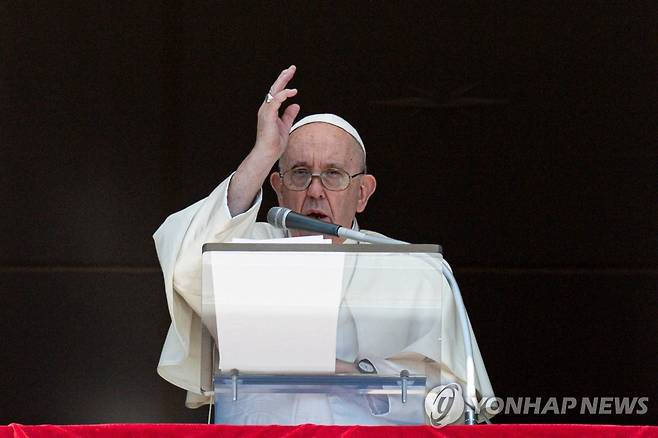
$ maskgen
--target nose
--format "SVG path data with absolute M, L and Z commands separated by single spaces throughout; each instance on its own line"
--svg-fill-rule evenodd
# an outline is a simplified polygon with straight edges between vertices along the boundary
M 325 198 L 324 186 L 323 186 L 319 175 L 313 175 L 309 186 L 307 189 L 307 195 L 314 198 Z

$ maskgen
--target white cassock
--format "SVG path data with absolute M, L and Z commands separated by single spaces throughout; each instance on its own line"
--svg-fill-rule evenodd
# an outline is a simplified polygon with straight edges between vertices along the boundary
M 210 402 L 209 398 L 201 395 L 200 368 L 201 324 L 202 244 L 212 242 L 227 242 L 236 237 L 258 239 L 278 238 L 285 237 L 283 231 L 268 224 L 255 222 L 263 194 L 258 195 L 251 209 L 232 218 L 226 203 L 230 176 L 218 186 L 208 197 L 168 217 L 153 236 L 164 277 L 167 300 L 172 323 L 167 334 L 158 366 L 158 374 L 169 382 L 188 391 L 186 406 L 194 408 Z M 387 336 L 378 336 L 379 330 L 371 324 L 361 324 L 358 315 L 341 310 L 337 330 L 337 358 L 349 362 L 365 357 L 373 363 L 379 374 L 397 374 L 404 369 L 427 376 L 427 388 L 451 382 L 465 383 L 466 368 L 462 334 L 452 294 L 446 279 L 441 275 L 443 283 L 441 290 L 442 313 L 438 328 L 440 334 L 435 337 L 411 329 L 396 339 Z M 385 411 L 373 413 L 373 407 L 367 403 L 349 402 L 323 395 L 324 399 L 301 403 L 292 399 L 293 406 L 280 406 L 282 414 L 277 413 L 272 404 L 265 404 L 244 414 L 244 422 L 254 424 L 319 422 L 333 424 L 392 424 L 405 419 L 396 417 L 396 401 L 391 397 Z M 471 330 L 475 364 L 476 388 L 481 397 L 494 397 L 493 391 L 474 336 Z M 430 288 L 431 284 L 424 282 L 418 290 Z M 322 411 L 324 416 L 318 421 L 318 410 Z M 292 409 L 292 417 L 282 419 L 281 415 L 289 415 Z M 357 243 L 347 239 L 346 244 Z

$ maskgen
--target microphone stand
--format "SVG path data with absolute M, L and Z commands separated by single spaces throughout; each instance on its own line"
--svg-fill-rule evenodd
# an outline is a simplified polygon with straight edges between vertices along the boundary
M 338 237 L 341 237 L 354 240 L 361 242 L 365 242 L 373 244 L 408 244 L 408 242 L 397 240 L 383 236 L 373 235 L 369 235 L 359 231 L 344 227 L 339 227 L 336 233 Z
M 448 280 L 457 308 L 461 327 L 466 359 L 466 385 L 464 421 L 466 425 L 473 425 L 477 423 L 477 414 L 475 410 L 477 403 L 477 398 L 475 386 L 475 369 L 474 365 L 472 344 L 468 317 L 459 287 L 450 267 L 448 263 L 442 257 L 442 272 Z M 398 240 L 382 236 L 367 235 L 361 232 L 340 227 L 338 231 L 339 237 L 344 237 L 363 242 L 379 244 L 408 244 L 408 242 Z

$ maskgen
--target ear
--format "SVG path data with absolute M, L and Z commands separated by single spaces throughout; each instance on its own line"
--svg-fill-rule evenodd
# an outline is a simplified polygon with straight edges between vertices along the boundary
M 279 173 L 277 172 L 273 172 L 270 176 L 269 180 L 271 186 L 275 192 L 277 196 L 279 206 L 280 205 L 282 205 L 282 179 Z
M 375 191 L 377 185 L 376 180 L 374 176 L 369 174 L 361 176 L 361 181 L 359 189 L 359 197 L 357 205 L 357 212 L 360 213 L 364 211 L 366 207 L 368 201 L 370 197 Z

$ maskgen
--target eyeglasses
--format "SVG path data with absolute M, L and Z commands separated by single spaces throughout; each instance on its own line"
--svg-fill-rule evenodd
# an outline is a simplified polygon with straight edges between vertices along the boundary
M 313 177 L 319 177 L 322 184 L 326 189 L 333 191 L 342 191 L 348 188 L 351 183 L 352 178 L 365 174 L 365 171 L 351 175 L 342 169 L 334 168 L 329 168 L 319 173 L 312 173 L 312 171 L 304 167 L 295 167 L 283 173 L 279 173 L 283 180 L 283 184 L 289 189 L 295 191 L 304 191 L 310 186 Z

